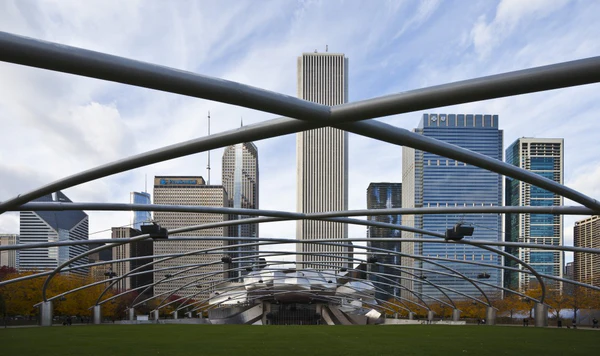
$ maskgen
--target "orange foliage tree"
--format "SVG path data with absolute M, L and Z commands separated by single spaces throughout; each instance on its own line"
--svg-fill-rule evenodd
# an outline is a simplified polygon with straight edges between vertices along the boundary
M 34 316 L 38 315 L 39 310 L 33 306 L 42 301 L 42 288 L 46 277 L 40 277 L 13 283 L 0 287 L 0 295 L 4 302 L 4 307 L 6 315 L 13 315 Z M 62 298 L 58 298 L 53 301 L 54 314 L 60 316 L 86 316 L 91 315 L 90 307 L 94 305 L 98 296 L 106 285 L 100 284 L 69 294 Z M 49 298 L 88 284 L 92 283 L 91 279 L 73 275 L 57 275 L 52 279 L 47 292 Z M 28 272 L 24 273 L 13 273 L 4 277 L 8 280 L 15 278 L 34 274 L 34 272 Z M 114 308 L 106 304 L 102 311 L 106 314 L 112 313 Z M 105 297 L 109 297 L 112 295 L 110 291 Z

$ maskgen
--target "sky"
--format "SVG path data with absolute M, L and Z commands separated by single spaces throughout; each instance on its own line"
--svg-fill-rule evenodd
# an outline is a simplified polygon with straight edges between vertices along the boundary
M 116 55 L 246 84 L 296 97 L 296 58 L 304 52 L 343 52 L 349 59 L 349 102 L 441 84 L 600 55 L 599 1 L 526 0 L 478 1 L 409 0 L 405 1 L 177 1 L 55 0 L 51 1 L 0 0 L 0 31 Z M 0 202 L 74 173 L 143 152 L 207 135 L 207 112 L 211 113 L 211 133 L 217 133 L 238 127 L 272 119 L 274 115 L 240 107 L 141 88 L 0 62 Z M 596 133 L 600 103 L 597 84 L 434 109 L 426 112 L 498 114 L 506 148 L 519 137 L 560 137 L 565 139 L 564 184 L 595 198 L 600 198 L 600 145 Z M 130 191 L 143 191 L 147 175 L 149 192 L 154 175 L 206 175 L 207 153 L 199 153 L 100 179 L 64 191 L 73 201 L 128 203 Z M 366 190 L 369 182 L 401 182 L 401 147 L 349 134 L 349 209 L 366 209 Z M 295 135 L 257 141 L 260 164 L 260 209 L 296 211 Z M 89 212 L 91 238 L 110 238 L 110 227 L 129 225 L 132 216 L 128 212 Z M 260 236 L 294 238 L 295 222 L 261 224 Z M 416 127 L 424 112 L 414 112 L 377 119 L 408 130 Z M 0 233 L 19 233 L 18 213 L 0 214 Z M 220 184 L 222 149 L 211 151 L 211 184 Z M 573 223 L 582 217 L 565 217 L 565 245 L 572 245 Z M 349 237 L 366 237 L 365 227 L 349 227 Z

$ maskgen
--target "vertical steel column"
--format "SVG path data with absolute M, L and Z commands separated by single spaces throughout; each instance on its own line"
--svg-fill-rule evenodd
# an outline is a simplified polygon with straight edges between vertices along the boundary
M 191 312 L 187 312 L 186 315 L 188 318 L 193 318 L 192 312 L 190 311 Z
M 408 319 L 410 320 L 414 320 L 415 314 L 414 312 L 409 312 L 408 315 Z
M 178 319 L 178 311 L 176 310 L 172 313 L 173 315 L 173 319 Z
M 548 325 L 548 306 L 542 303 L 536 303 L 534 309 L 534 314 L 535 326 L 538 327 L 547 327 Z
M 486 310 L 486 325 L 496 325 L 496 315 L 497 311 L 494 307 L 488 306 Z
M 429 322 L 433 321 L 434 317 L 434 311 L 430 310 L 429 310 L 427 314 L 427 321 Z
M 52 301 L 48 301 L 46 302 L 42 302 L 39 306 L 40 310 L 40 314 L 39 325 L 42 326 L 52 326 L 53 314 L 53 308 Z
M 154 321 L 155 319 L 158 323 L 159 317 L 159 310 L 154 310 L 153 312 L 154 316 Z
M 459 321 L 460 319 L 460 310 L 456 309 L 453 309 L 452 316 L 452 321 Z
M 128 311 L 128 320 L 132 321 L 135 320 L 135 309 L 133 308 L 129 308 Z
M 99 325 L 102 323 L 101 306 L 102 305 L 95 305 L 93 308 L 93 324 L 95 325 Z

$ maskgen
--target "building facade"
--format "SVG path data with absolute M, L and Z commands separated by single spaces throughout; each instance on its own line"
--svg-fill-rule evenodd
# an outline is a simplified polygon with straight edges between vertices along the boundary
M 16 269 L 18 269 L 18 254 L 16 250 L 4 250 L 0 252 L 0 267 L 5 266 Z M 15 245 L 19 244 L 19 235 L 13 234 L 0 234 L 0 246 Z
M 297 133 L 297 210 L 302 213 L 348 210 L 348 141 L 346 132 L 332 127 L 327 127 Z M 298 97 L 305 100 L 332 106 L 348 102 L 348 60 L 343 54 L 325 53 L 304 53 L 298 59 Z M 309 244 L 297 244 L 297 262 L 299 267 L 321 269 L 334 266 L 347 267 L 348 248 L 340 246 L 321 246 Z M 297 222 L 296 238 L 300 240 L 331 239 L 347 238 L 348 230 L 346 224 L 318 221 L 301 220 Z M 322 253 L 326 256 L 310 255 L 303 255 L 304 252 Z
M 132 228 L 137 230 L 141 230 L 141 225 L 150 224 L 152 220 L 152 216 L 150 211 L 132 211 Z M 149 193 L 145 192 L 130 192 L 130 204 L 151 204 L 151 197 Z
M 128 261 L 116 262 L 112 264 L 112 271 L 118 276 L 123 276 L 128 273 L 132 272 L 130 276 L 119 281 L 115 286 L 116 289 L 122 291 L 151 285 L 153 281 L 153 266 L 148 264 L 152 262 L 153 242 L 150 238 L 146 240 L 139 241 L 114 247 L 112 249 L 113 260 L 121 260 L 133 258 L 133 260 Z M 114 239 L 135 237 L 141 234 L 139 230 L 123 227 L 112 227 L 112 238 Z M 152 289 L 149 289 L 145 294 L 152 295 Z M 143 289 L 138 291 L 142 293 Z
M 563 185 L 563 139 L 541 138 L 519 138 L 506 149 L 506 162 L 521 168 L 528 170 L 559 183 Z M 506 241 L 561 246 L 563 245 L 563 215 L 543 214 L 507 214 L 505 222 Z M 559 195 L 512 178 L 505 178 L 506 193 L 505 206 L 563 206 L 563 198 Z M 540 273 L 559 277 L 563 277 L 564 253 L 560 251 L 537 250 L 528 248 L 507 248 L 507 251 L 530 265 Z M 505 286 L 512 289 L 525 290 L 534 287 L 530 283 L 530 279 L 536 280 L 529 274 L 506 271 Z M 546 281 L 550 288 L 561 289 L 560 283 L 552 280 Z M 522 265 L 506 260 L 506 265 L 523 269 Z
M 377 255 L 377 259 L 379 263 L 375 266 L 377 272 L 387 274 L 382 279 L 375 276 L 369 276 L 370 280 L 374 281 L 376 289 L 376 298 L 386 300 L 394 296 L 398 296 L 399 288 L 393 285 L 399 282 L 399 278 L 393 276 L 400 276 L 400 270 L 393 267 L 381 264 L 394 265 L 400 267 L 400 255 Z M 402 208 L 402 183 L 370 183 L 367 189 L 367 209 L 381 209 Z M 388 228 L 369 226 L 367 232 L 367 238 L 401 238 L 401 231 Z M 397 214 L 389 214 L 387 215 L 379 215 L 367 216 L 368 221 L 373 221 L 392 224 L 401 225 L 401 215 Z M 400 242 L 367 241 L 367 245 L 373 248 L 377 248 L 400 252 L 401 250 Z
M 196 299 L 207 298 L 210 290 L 200 290 L 191 287 L 196 280 L 219 283 L 224 277 L 224 264 L 220 262 L 223 256 L 222 252 L 223 244 L 222 240 L 191 241 L 164 241 L 158 240 L 153 243 L 155 259 L 178 253 L 191 253 L 188 255 L 158 263 L 154 266 L 154 283 L 161 282 L 154 287 L 154 295 L 161 295 L 182 287 L 186 288 L 176 292 L 177 295 L 189 295 L 196 294 Z M 154 180 L 154 203 L 170 205 L 193 205 L 209 207 L 226 207 L 228 203 L 228 196 L 222 185 L 206 185 L 204 179 L 199 176 L 157 176 Z M 155 212 L 154 221 L 162 227 L 169 230 L 173 229 L 222 222 L 228 218 L 222 214 L 171 212 Z M 223 237 L 227 235 L 227 227 L 218 227 L 175 234 L 169 234 L 169 237 L 205 237 L 210 236 Z M 214 249 L 218 253 L 204 253 L 200 251 Z M 198 266 L 187 271 L 181 271 Z M 196 255 L 193 251 L 199 251 Z
M 96 265 L 90 266 L 89 271 L 89 275 L 92 280 L 97 282 L 103 280 L 107 279 L 107 274 L 112 271 L 112 263 L 103 263 L 104 262 L 112 261 L 112 249 L 108 248 L 98 252 L 93 253 L 88 255 L 89 263 L 92 264 L 101 263 Z M 88 244 L 89 251 L 99 247 L 105 246 L 105 244 L 98 243 L 96 244 Z
M 502 206 L 502 181 L 499 175 L 478 167 L 427 152 L 403 147 L 403 165 L 402 208 L 489 206 Z M 486 250 L 462 244 L 440 243 L 407 243 L 402 243 L 402 252 L 431 258 L 443 267 L 404 256 L 401 263 L 406 270 L 403 274 L 408 279 L 402 283 L 407 287 L 434 297 L 443 297 L 443 293 L 428 282 L 449 288 L 445 292 L 460 299 L 465 297 L 453 291 L 479 296 L 481 294 L 471 283 L 460 278 L 430 272 L 426 270 L 453 274 L 457 271 L 467 277 L 476 279 L 483 275 L 486 283 L 502 287 L 502 273 L 496 268 L 478 266 L 473 264 L 453 262 L 447 260 L 474 261 L 501 266 L 501 256 Z M 424 114 L 419 126 L 415 131 L 422 135 L 455 145 L 502 161 L 503 132 L 498 129 L 498 115 L 448 114 Z M 432 215 L 402 215 L 403 225 L 415 227 L 442 234 L 458 223 L 475 227 L 472 239 L 495 241 L 502 241 L 502 219 L 500 215 L 486 214 L 436 214 Z M 501 294 L 498 288 L 480 285 L 488 296 L 497 296 Z M 440 239 L 417 233 L 404 232 L 402 237 L 413 238 Z M 415 298 L 410 293 L 403 291 L 404 296 Z
M 20 216 L 20 243 L 24 244 L 66 241 L 85 241 L 89 239 L 88 215 L 81 211 L 21 211 Z M 28 249 L 19 251 L 19 271 L 30 271 L 50 269 L 55 269 L 59 265 L 89 250 L 87 245 L 73 245 Z M 58 192 L 33 200 L 37 202 L 72 202 L 67 196 L 58 190 Z M 88 264 L 88 258 L 84 257 L 71 264 L 70 268 Z M 73 270 L 73 274 L 88 275 L 88 268 Z
M 593 285 L 600 288 L 600 255 L 587 253 L 575 252 L 573 263 L 573 278 L 575 281 Z M 574 224 L 574 246 L 577 247 L 600 249 L 600 216 L 592 216 L 592 217 L 578 221 Z
M 228 146 L 225 150 L 222 159 L 222 183 L 228 195 L 228 206 L 234 208 L 255 209 L 259 209 L 259 178 L 258 151 L 256 147 L 253 143 L 241 143 Z M 234 263 L 231 265 L 237 270 L 228 272 L 230 278 L 240 277 L 246 273 L 244 267 L 252 265 L 258 258 L 249 256 L 255 255 L 258 250 L 258 246 L 251 247 L 233 247 L 228 250 L 230 255 L 233 259 Z M 259 236 L 258 229 L 258 224 L 245 224 L 229 227 L 228 232 L 228 237 L 241 237 L 245 238 L 235 241 L 230 241 L 228 245 L 234 245 L 245 242 L 249 242 Z M 228 220 L 238 220 L 253 217 L 248 215 L 231 215 Z M 243 259 L 246 262 L 234 262 Z

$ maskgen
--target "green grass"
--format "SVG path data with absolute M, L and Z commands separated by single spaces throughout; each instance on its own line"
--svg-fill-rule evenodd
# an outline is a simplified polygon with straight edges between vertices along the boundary
M 76 326 L 68 327 L 0 329 L 0 348 L 2 355 L 58 355 L 62 356 L 111 355 L 143 356 L 154 355 L 284 355 L 359 355 L 364 356 L 387 355 L 451 355 L 460 354 L 537 355 L 546 354 L 591 355 L 599 353 L 600 332 L 591 330 L 527 328 L 521 327 L 410 325 L 388 326 L 259 326 L 225 325 L 103 325 L 99 326 Z

